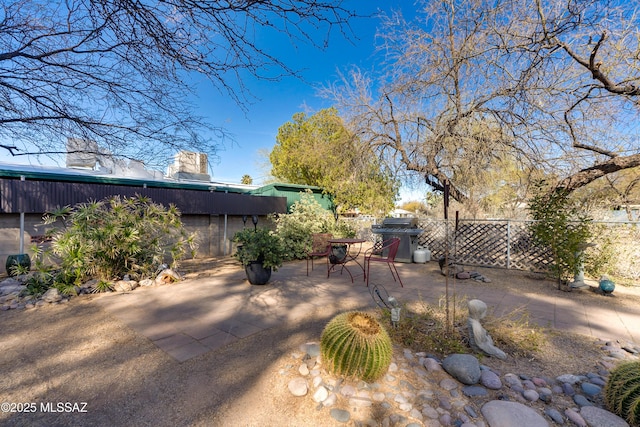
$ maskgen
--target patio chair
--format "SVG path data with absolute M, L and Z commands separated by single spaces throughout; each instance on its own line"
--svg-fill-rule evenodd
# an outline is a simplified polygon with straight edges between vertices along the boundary
M 327 273 L 329 269 L 329 259 L 328 257 L 331 251 L 331 245 L 329 241 L 333 236 L 329 233 L 317 233 L 312 235 L 312 246 L 311 251 L 307 253 L 307 277 L 309 274 L 309 262 L 311 259 L 311 270 L 313 270 L 313 262 L 315 257 L 327 257 Z
M 366 276 L 367 286 L 369 286 L 369 281 L 370 275 L 369 271 L 371 262 L 381 262 L 387 264 L 395 281 L 399 281 L 402 288 L 403 285 L 394 262 L 400 243 L 400 238 L 392 238 L 381 242 L 376 242 L 371 248 L 366 251 L 364 260 L 366 269 Z

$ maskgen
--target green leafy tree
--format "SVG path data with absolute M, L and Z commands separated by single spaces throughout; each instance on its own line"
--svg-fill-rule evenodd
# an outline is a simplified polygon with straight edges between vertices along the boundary
M 52 252 L 60 259 L 62 274 L 70 282 L 77 284 L 88 278 L 97 278 L 104 283 L 120 278 L 127 274 L 136 279 L 148 277 L 163 263 L 169 262 L 174 268 L 190 249 L 193 256 L 196 249 L 196 235 L 187 233 L 183 227 L 178 209 L 172 205 L 166 208 L 162 205 L 154 203 L 148 198 L 141 196 L 126 198 L 115 196 L 104 200 L 78 204 L 70 209 L 63 209 L 45 216 L 45 224 L 62 223 L 64 227 L 52 230 Z
M 244 174 L 241 179 L 241 183 L 247 185 L 251 185 L 253 182 L 253 180 L 251 176 L 247 174 Z
M 590 226 L 591 220 L 585 212 L 579 208 L 575 202 L 570 199 L 568 190 L 557 188 L 550 190 L 539 184 L 537 193 L 529 200 L 529 210 L 534 221 L 531 226 L 534 242 L 549 249 L 553 259 L 552 270 L 558 281 L 559 288 L 577 274 L 584 261 L 584 256 L 586 245 L 591 237 Z
M 293 183 L 319 186 L 334 197 L 334 202 L 340 211 L 359 207 L 362 212 L 373 213 L 386 212 L 392 208 L 398 191 L 398 183 L 377 159 L 373 152 L 364 145 L 356 135 L 349 131 L 335 108 L 328 108 L 309 116 L 304 113 L 296 113 L 291 120 L 280 127 L 276 139 L 276 144 L 270 155 L 273 177 Z

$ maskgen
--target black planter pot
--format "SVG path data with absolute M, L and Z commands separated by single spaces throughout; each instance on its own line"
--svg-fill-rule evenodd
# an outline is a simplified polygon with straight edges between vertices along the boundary
M 332 246 L 331 252 L 329 256 L 329 260 L 331 264 L 339 264 L 343 262 L 346 256 L 347 250 L 347 246 L 345 245 L 340 245 L 336 246 Z
M 271 268 L 264 268 L 262 262 L 253 262 L 245 266 L 245 270 L 247 277 L 249 281 L 252 285 L 265 285 L 270 279 L 272 271 Z
M 7 274 L 12 277 L 17 275 L 13 272 L 13 267 L 18 266 L 24 267 L 28 271 L 31 266 L 31 262 L 30 258 L 28 254 L 17 254 L 13 255 L 9 255 L 7 258 L 6 265 L 5 264 Z

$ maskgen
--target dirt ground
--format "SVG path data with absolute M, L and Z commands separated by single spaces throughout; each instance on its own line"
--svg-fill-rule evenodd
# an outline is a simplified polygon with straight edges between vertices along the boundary
M 334 426 L 326 410 L 320 411 L 311 398 L 295 398 L 287 390 L 288 376 L 283 374 L 294 362 L 291 355 L 305 342 L 318 341 L 322 329 L 333 313 L 329 307 L 326 313 L 319 311 L 302 322 L 264 331 L 182 363 L 177 362 L 145 338 L 112 317 L 95 303 L 96 296 L 81 296 L 63 304 L 25 311 L 13 310 L 0 312 L 0 400 L 3 410 L 0 414 L 0 424 L 11 426 L 125 426 Z M 593 369 L 603 354 L 591 337 L 554 333 L 549 335 L 549 344 L 534 358 L 513 359 L 503 362 L 482 360 L 503 372 L 555 375 L 566 373 L 582 373 Z M 476 286 L 526 286 L 527 292 L 548 292 L 554 287 L 551 282 L 530 277 L 524 273 L 492 269 L 479 271 L 493 279 L 491 283 Z M 640 287 L 616 290 L 617 297 L 609 297 L 608 302 L 640 309 Z M 211 264 L 200 263 L 185 265 L 189 281 L 210 272 Z M 604 298 L 593 293 L 575 293 L 571 298 Z M 236 268 L 227 263 L 225 268 Z

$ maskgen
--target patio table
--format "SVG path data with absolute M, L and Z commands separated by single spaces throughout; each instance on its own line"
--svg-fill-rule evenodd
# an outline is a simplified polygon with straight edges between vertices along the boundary
M 366 279 L 364 267 L 357 259 L 360 254 L 362 249 L 362 244 L 367 240 L 358 238 L 337 238 L 328 240 L 332 247 L 341 246 L 346 246 L 346 250 L 344 256 L 337 258 L 334 255 L 331 260 L 332 265 L 329 269 L 328 274 L 338 271 L 338 265 L 340 268 L 340 275 L 345 269 L 351 278 L 352 284 L 354 276 L 348 267 L 348 263 L 356 264 L 362 271 L 362 274 Z M 360 276 L 359 272 L 356 276 Z

